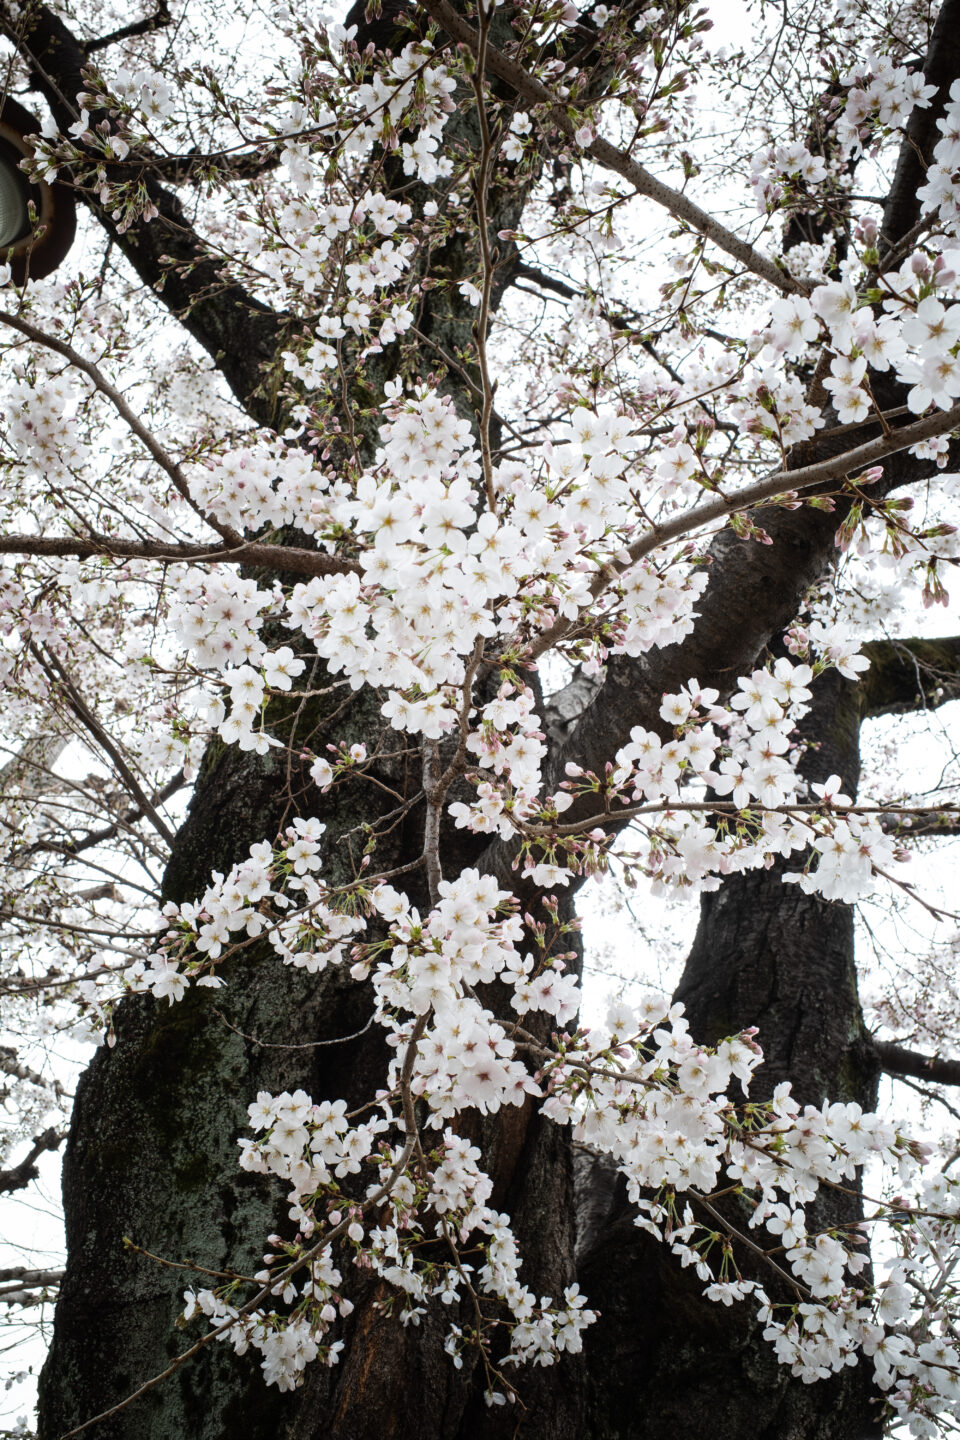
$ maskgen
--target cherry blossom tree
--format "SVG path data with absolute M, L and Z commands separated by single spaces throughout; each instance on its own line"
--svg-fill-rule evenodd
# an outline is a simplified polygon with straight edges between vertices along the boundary
M 960 1420 L 958 1132 L 920 1133 L 959 1080 L 953 898 L 935 876 L 958 816 L 947 705 L 960 696 L 960 643 L 946 619 L 960 438 L 960 3 L 892 0 L 745 6 L 401 3 L 324 16 L 308 7 L 0 3 L 9 91 L 38 112 L 22 183 L 70 187 L 84 213 L 77 246 L 56 276 L 30 276 L 30 257 L 3 267 L 2 673 L 5 687 L 0 977 L 11 1036 L 0 1052 L 9 1110 L 0 1192 L 24 1192 L 45 1152 L 62 1148 L 67 1267 L 3 1271 L 0 1300 L 32 1310 L 60 1292 L 39 1408 L 39 1437 L 483 1437 L 850 1437 L 955 1434 Z M 673 995 L 622 958 L 633 985 L 592 1019 L 578 897 L 653 921 L 657 907 L 698 898 L 700 925 Z M 52 1054 L 79 1038 L 100 1042 L 73 1098 Z M 877 1106 L 882 1072 L 924 1092 L 923 1104 Z M 921 725 L 933 779 L 903 759 Z M 866 968 L 870 940 L 900 953 Z

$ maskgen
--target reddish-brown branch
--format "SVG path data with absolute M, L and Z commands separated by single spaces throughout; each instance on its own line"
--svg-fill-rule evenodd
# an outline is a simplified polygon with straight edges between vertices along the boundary
M 140 541 L 92 533 L 84 537 L 55 537 L 22 535 L 0 536 L 0 554 L 45 557 L 67 557 L 83 559 L 146 559 L 169 563 L 210 564 L 220 563 L 237 564 L 309 576 L 321 576 L 361 573 L 360 566 L 352 561 L 337 559 L 322 552 L 257 542 L 244 542 L 235 546 L 186 542 Z

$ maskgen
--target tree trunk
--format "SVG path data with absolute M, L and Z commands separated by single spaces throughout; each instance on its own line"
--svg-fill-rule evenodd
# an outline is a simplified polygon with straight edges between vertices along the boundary
M 777 1361 L 746 1301 L 729 1309 L 703 1300 L 701 1283 L 633 1225 L 624 1185 L 589 1162 L 580 1161 L 581 1206 L 591 1211 L 578 1277 L 603 1312 L 587 1356 L 589 1440 L 660 1440 L 703 1432 L 716 1440 L 864 1440 L 880 1434 L 876 1419 L 878 1398 L 865 1363 L 807 1387 Z M 698 931 L 674 999 L 683 1002 L 694 1037 L 707 1044 L 756 1025 L 765 1058 L 750 1091 L 761 1100 L 787 1079 L 801 1104 L 854 1100 L 866 1110 L 875 1108 L 879 1066 L 864 1029 L 857 990 L 852 909 L 783 883 L 784 864 L 726 878 L 717 891 L 703 895 Z M 831 672 L 819 677 L 801 735 L 811 746 L 799 766 L 808 779 L 823 781 L 834 772 L 842 777 L 845 792 L 856 797 L 862 688 Z M 863 1212 L 860 1201 L 847 1193 L 826 1191 L 808 1210 L 809 1231 L 857 1221 Z M 743 1267 L 772 1293 L 770 1275 Z
M 52 1440 L 122 1400 L 197 1338 L 197 1325 L 185 1336 L 174 1327 L 186 1287 L 215 1283 L 175 1262 L 253 1274 L 269 1233 L 293 1236 L 281 1185 L 239 1170 L 237 1140 L 247 1127 L 247 1106 L 259 1091 L 307 1090 L 315 1100 L 346 1098 L 350 1109 L 368 1101 L 384 1083 L 389 1055 L 381 1028 L 370 1025 L 371 991 L 334 966 L 317 976 L 281 964 L 268 948 L 253 948 L 224 967 L 225 990 L 192 990 L 174 1007 L 142 996 L 125 1000 L 116 1014 L 116 1047 L 102 1049 L 80 1082 L 62 1176 L 69 1260 L 56 1314 L 53 1343 L 41 1380 L 39 1435 Z M 432 1314 L 420 1327 L 405 1329 L 377 1309 L 388 1288 L 345 1266 L 344 1287 L 357 1309 L 344 1329 L 344 1361 L 331 1372 L 315 1365 L 302 1389 L 287 1395 L 265 1385 L 255 1359 L 216 1342 L 93 1433 L 114 1440 L 222 1440 L 237 1434 L 248 1440 L 349 1440 L 373 1434 L 401 1439 L 415 1413 L 426 1437 L 512 1436 L 518 1416 L 484 1405 L 485 1382 L 475 1365 L 456 1370 L 442 1347 L 453 1313 Z M 394 803 L 367 783 L 323 796 L 273 752 L 262 758 L 217 744 L 210 748 L 165 876 L 165 898 L 181 902 L 201 895 L 212 870 L 228 871 L 255 839 L 275 836 L 292 814 L 318 813 L 325 823 L 325 874 L 334 883 L 351 880 L 363 849 L 351 832 Z M 482 1145 L 497 1183 L 491 1204 L 511 1215 L 524 1255 L 523 1279 L 539 1293 L 559 1296 L 574 1277 L 573 1180 L 569 1136 L 527 1104 L 473 1126 L 465 1116 L 459 1131 Z M 571 1440 L 579 1434 L 579 1364 L 569 1360 L 556 1371 L 526 1375 L 524 1436 Z M 273 723 L 294 751 L 306 734 L 320 753 L 327 738 L 374 740 L 382 728 L 379 695 L 367 689 L 324 715 L 301 705 Z M 419 821 L 400 824 L 376 851 L 387 868 L 421 854 Z M 405 795 L 419 789 L 419 776 L 403 755 L 381 761 L 376 777 Z M 455 831 L 445 839 L 445 856 L 455 868 L 472 862 L 477 839 Z M 413 877 L 411 893 L 423 907 L 430 902 Z
M 663 1440 L 707 1422 L 719 1440 L 844 1440 L 869 1435 L 872 1397 L 864 1367 L 810 1388 L 779 1365 L 745 1305 L 731 1310 L 702 1299 L 698 1283 L 633 1225 L 622 1187 L 591 1173 L 582 1210 L 578 1270 L 570 1138 L 528 1105 L 460 1130 L 481 1144 L 496 1187 L 492 1204 L 510 1214 L 524 1253 L 522 1277 L 537 1293 L 557 1297 L 576 1275 L 602 1319 L 585 1336 L 585 1355 L 517 1376 L 526 1410 L 487 1409 L 477 1367 L 456 1371 L 442 1349 L 448 1312 L 405 1331 L 376 1308 L 384 1292 L 347 1268 L 344 1288 L 358 1307 L 344 1330 L 344 1361 L 331 1372 L 314 1366 L 301 1390 L 287 1396 L 265 1386 L 256 1363 L 217 1342 L 93 1432 L 107 1440 L 224 1440 L 238 1431 L 251 1440 L 358 1440 L 368 1434 L 405 1437 L 414 1413 L 424 1440 L 482 1440 L 517 1434 L 535 1440 Z M 382 1084 L 387 1058 L 379 1029 L 364 1030 L 370 1014 L 369 992 L 334 967 L 313 978 L 253 949 L 225 970 L 228 986 L 220 992 L 194 991 L 173 1008 L 137 996 L 119 1007 L 116 1048 L 102 1050 L 81 1083 L 63 1171 L 69 1259 L 41 1390 L 40 1440 L 52 1440 L 123 1399 L 197 1337 L 174 1330 L 184 1289 L 205 1280 L 125 1249 L 124 1238 L 165 1260 L 252 1273 L 268 1233 L 292 1234 L 280 1188 L 238 1170 L 236 1143 L 257 1090 L 306 1089 L 314 1098 L 363 1103 Z M 792 1077 L 804 1102 L 849 1097 L 869 1106 L 876 1071 L 862 1038 L 853 967 L 851 913 L 783 886 L 774 871 L 729 880 L 705 900 L 701 925 L 680 989 L 695 1034 L 706 1042 L 756 1023 L 768 1058 L 757 1085 Z M 259 759 L 216 743 L 208 754 L 167 871 L 165 896 L 182 902 L 202 892 L 212 869 L 226 871 L 256 838 L 273 837 L 293 813 L 317 812 L 326 824 L 327 873 L 334 883 L 352 878 L 362 849 L 353 830 L 376 819 L 373 787 L 354 785 L 322 797 L 271 755 Z M 855 788 L 859 710 L 854 687 L 830 673 L 820 679 L 807 730 L 821 745 L 808 762 L 819 777 L 836 770 Z M 380 733 L 379 697 L 363 690 L 347 706 L 281 711 L 273 726 L 295 753 L 306 738 L 318 754 L 329 739 L 370 740 Z M 377 851 L 378 863 L 395 866 L 421 853 L 421 822 L 412 811 Z M 767 561 L 767 549 L 726 543 L 709 592 L 723 599 L 739 567 Z M 479 838 L 452 830 L 444 836 L 444 865 L 486 864 Z M 419 788 L 417 768 L 400 756 L 382 760 L 377 776 L 406 798 Z M 675 646 L 663 655 L 667 671 L 688 662 Z M 714 629 L 734 623 L 722 605 L 711 610 Z M 799 552 L 803 578 L 817 547 Z

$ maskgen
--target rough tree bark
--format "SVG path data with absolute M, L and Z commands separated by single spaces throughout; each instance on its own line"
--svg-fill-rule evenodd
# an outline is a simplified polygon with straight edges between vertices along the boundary
M 302 1390 L 286 1395 L 264 1387 L 255 1361 L 212 1346 L 93 1433 L 95 1440 L 259 1440 L 421 1436 L 423 1440 L 477 1440 L 518 1434 L 530 1440 L 648 1440 L 704 1433 L 727 1440 L 857 1440 L 871 1434 L 871 1392 L 859 1371 L 807 1388 L 776 1364 L 749 1319 L 705 1302 L 670 1257 L 637 1237 L 619 1188 L 582 1158 L 579 1246 L 574 1205 L 574 1158 L 568 1135 L 528 1108 L 477 1125 L 496 1188 L 492 1203 L 511 1213 L 525 1255 L 523 1277 L 538 1293 L 555 1294 L 577 1274 L 602 1315 L 581 1358 L 523 1376 L 524 1413 L 487 1410 L 476 1370 L 454 1371 L 443 1351 L 440 1319 L 405 1332 L 378 1312 L 376 1285 L 360 1289 L 341 1367 L 310 1372 Z M 190 1275 L 143 1254 L 250 1272 L 266 1235 L 284 1224 L 275 1188 L 237 1169 L 236 1140 L 256 1091 L 304 1088 L 316 1098 L 366 1099 L 381 1082 L 385 1056 L 366 990 L 332 969 L 316 978 L 259 958 L 253 949 L 229 967 L 224 992 L 193 991 L 175 1008 L 134 997 L 118 1011 L 116 1048 L 100 1052 L 81 1082 L 63 1169 L 69 1258 L 41 1389 L 40 1440 L 52 1440 L 123 1398 L 188 1345 L 173 1325 Z M 739 878 L 708 897 L 680 991 L 696 1034 L 707 1041 L 751 1023 L 762 1027 L 766 1086 L 789 1076 L 804 1099 L 872 1098 L 878 1069 L 859 1016 L 849 911 L 809 899 L 771 873 Z M 641 659 L 612 660 L 599 698 L 587 693 L 558 729 L 551 766 L 557 776 L 567 759 L 601 767 L 636 724 L 658 729 L 660 696 L 693 676 L 724 691 L 777 638 L 832 560 L 837 517 L 806 509 L 759 516 L 775 542 L 767 548 L 720 536 L 698 627 L 685 643 Z M 213 745 L 207 755 L 165 878 L 165 899 L 190 900 L 250 847 L 314 805 L 325 824 L 334 879 L 350 877 L 363 845 L 355 829 L 378 802 L 371 786 L 320 797 L 287 762 Z M 234 392 L 261 424 L 275 419 L 265 375 L 275 363 L 285 324 L 234 286 L 221 286 L 173 191 L 150 181 L 159 220 L 121 235 L 92 199 L 94 213 L 150 286 L 160 279 L 162 253 L 174 256 L 160 298 L 219 363 Z M 62 98 L 78 93 L 84 50 L 61 20 L 39 5 L 22 45 L 42 93 L 63 128 L 73 120 Z M 856 785 L 859 689 L 835 677 L 820 686 L 808 729 L 821 746 L 808 762 L 814 779 L 834 771 Z M 345 704 L 335 695 L 276 713 L 273 728 L 291 743 L 368 740 L 380 733 L 379 699 L 365 691 Z M 507 847 L 452 831 L 442 841 L 452 868 L 473 863 L 514 883 Z M 949 0 L 928 65 L 945 89 L 960 69 L 952 48 L 960 4 Z M 451 305 L 419 316 L 429 338 L 455 351 L 468 333 L 467 313 Z M 412 808 L 377 853 L 389 865 L 420 854 L 422 819 Z M 398 746 L 377 774 L 406 800 L 420 789 L 418 761 Z M 909 194 L 917 185 L 904 160 L 884 236 L 892 245 L 910 226 Z M 513 228 L 526 196 L 511 189 L 495 198 L 491 229 Z M 899 455 L 888 464 L 887 486 L 920 480 L 934 467 Z M 390 9 L 368 38 L 389 41 Z M 824 446 L 797 457 L 797 465 L 830 454 Z M 470 258 L 450 251 L 450 267 Z
M 872 1388 L 863 1367 L 801 1392 L 746 1317 L 709 1311 L 698 1298 L 697 1286 L 675 1272 L 631 1224 L 624 1186 L 608 1186 L 606 1214 L 595 1223 L 579 1268 L 583 1285 L 605 1297 L 598 1329 L 599 1351 L 618 1354 L 613 1386 L 606 1370 L 590 1367 L 590 1434 L 655 1439 L 705 1426 L 717 1440 L 737 1440 L 742 1435 L 810 1440 L 842 1435 L 864 1440 L 879 1433 L 871 1419 Z M 880 1066 L 865 1033 L 858 999 L 851 910 L 784 884 L 784 865 L 725 879 L 717 891 L 703 896 L 698 930 L 674 998 L 684 1004 L 693 1035 L 707 1044 L 754 1024 L 763 1038 L 765 1061 L 750 1094 L 765 1099 L 779 1082 L 790 1079 L 800 1103 L 820 1104 L 825 1096 L 874 1108 Z M 862 688 L 833 672 L 820 679 L 801 733 L 813 746 L 801 764 L 809 779 L 820 781 L 839 773 L 846 793 L 856 794 Z M 858 1220 L 862 1210 L 854 1197 L 831 1193 L 817 1202 L 815 1224 L 825 1226 Z M 625 1323 L 632 1313 L 646 1317 L 640 1326 Z M 639 1425 L 629 1419 L 638 1407 L 644 1418 Z M 631 1387 L 630 1372 L 645 1378 Z

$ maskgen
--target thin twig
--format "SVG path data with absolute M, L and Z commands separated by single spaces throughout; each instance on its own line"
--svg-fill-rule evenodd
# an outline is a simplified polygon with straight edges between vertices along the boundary
M 343 1044 L 360 1038 L 370 1030 L 376 1017 L 372 1014 L 362 1029 L 350 1034 L 328 1039 L 294 1044 L 275 1042 L 266 1042 L 241 1030 L 230 1022 L 219 1010 L 214 1009 L 213 1013 L 221 1020 L 228 1029 L 242 1038 L 262 1048 L 286 1050 L 303 1050 Z
M 89 708 L 60 660 L 51 652 L 41 653 L 31 641 L 28 648 L 49 678 L 56 678 L 63 690 L 72 711 L 114 763 L 115 767 L 145 816 L 149 818 L 157 831 L 168 844 L 173 844 L 174 832 L 168 827 L 138 781 L 115 743 Z

